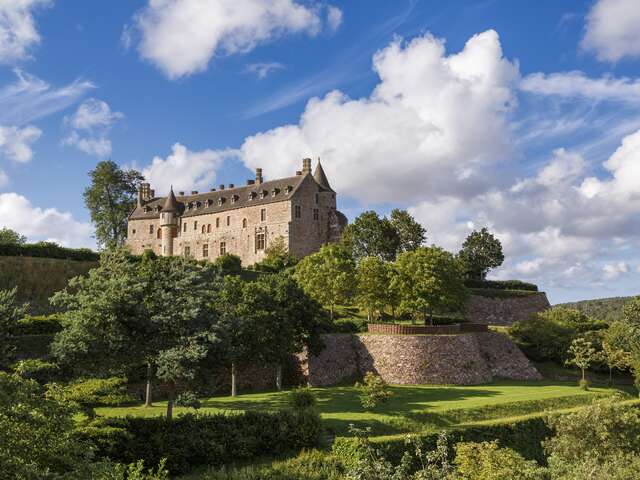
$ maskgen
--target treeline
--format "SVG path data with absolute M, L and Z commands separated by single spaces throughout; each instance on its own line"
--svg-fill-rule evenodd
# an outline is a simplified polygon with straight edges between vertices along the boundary
M 623 315 L 623 308 L 626 303 L 634 297 L 612 297 L 610 298 L 594 299 L 560 304 L 557 306 L 574 309 L 579 311 L 590 317 L 599 319 L 608 322 L 612 322 L 621 320 Z

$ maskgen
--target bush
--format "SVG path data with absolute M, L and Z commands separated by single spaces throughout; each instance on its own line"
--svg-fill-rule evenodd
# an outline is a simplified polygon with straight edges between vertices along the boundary
M 131 400 L 127 392 L 126 383 L 126 379 L 119 377 L 114 377 L 105 379 L 96 379 L 78 380 L 68 385 L 50 384 L 47 394 L 50 397 L 63 402 L 74 404 L 84 413 L 91 418 L 95 416 L 94 408 L 101 406 L 117 406 Z
M 587 391 L 589 388 L 589 381 L 586 379 L 580 379 L 579 382 L 579 388 L 582 390 Z
M 491 289 L 506 290 L 515 290 L 538 291 L 538 287 L 537 285 L 517 280 L 505 280 L 499 281 L 491 280 L 465 279 L 465 286 L 468 288 Z
M 307 387 L 302 387 L 291 390 L 288 395 L 288 401 L 292 409 L 300 410 L 314 407 L 316 405 L 317 401 L 315 396 L 311 389 Z
M 380 376 L 375 374 L 372 372 L 366 372 L 363 385 L 358 383 L 356 385 L 361 391 L 360 400 L 363 407 L 367 410 L 375 409 L 379 405 L 387 402 L 392 395 L 392 393 L 389 389 L 387 384 Z
M 239 461 L 251 460 L 258 456 L 278 455 L 307 448 L 313 448 L 319 444 L 321 433 L 321 423 L 319 415 L 308 409 L 302 411 L 250 412 L 234 415 L 218 415 L 184 414 L 171 421 L 161 417 L 149 418 L 102 418 L 83 425 L 76 431 L 79 438 L 93 443 L 98 455 L 123 463 L 130 463 L 142 459 L 146 464 L 157 465 L 163 457 L 167 459 L 167 468 L 174 475 L 185 473 L 198 466 L 206 465 L 219 466 Z
M 89 249 L 84 248 L 74 249 L 63 247 L 51 242 L 40 242 L 32 244 L 0 244 L 0 256 L 19 256 L 40 257 L 84 261 L 99 261 L 99 254 Z
M 63 329 L 59 316 L 55 315 L 50 315 L 48 316 L 27 316 L 18 321 L 18 329 L 17 333 L 20 335 L 55 334 Z
M 220 272 L 224 275 L 231 274 L 239 274 L 242 272 L 241 261 L 240 257 L 236 255 L 232 254 L 224 254 L 226 255 L 219 256 L 214 263 L 215 266 L 219 268 Z
M 26 360 L 22 360 L 16 363 L 13 367 L 14 371 L 23 378 L 36 380 L 38 383 L 43 384 L 48 383 L 55 380 L 59 374 L 59 368 L 56 364 L 38 359 L 28 359 Z
M 178 395 L 176 399 L 176 405 L 189 408 L 199 409 L 201 407 L 201 403 L 194 392 L 189 391 L 183 392 Z

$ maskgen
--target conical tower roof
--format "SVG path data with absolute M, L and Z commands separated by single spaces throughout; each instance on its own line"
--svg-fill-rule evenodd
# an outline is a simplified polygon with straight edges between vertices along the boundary
M 168 195 L 162 208 L 163 213 L 164 212 L 174 212 L 174 213 L 178 212 L 179 208 L 179 206 L 173 191 L 172 187 L 171 187 L 169 195 Z
M 315 180 L 322 188 L 326 190 L 333 191 L 329 183 L 321 164 L 320 159 L 319 159 L 313 176 Z

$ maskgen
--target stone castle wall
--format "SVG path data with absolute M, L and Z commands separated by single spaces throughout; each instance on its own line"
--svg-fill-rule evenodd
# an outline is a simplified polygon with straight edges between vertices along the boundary
M 480 384 L 489 382 L 496 378 L 530 380 L 541 379 L 540 375 L 524 355 L 507 336 L 494 332 L 452 335 L 373 335 L 331 334 L 323 336 L 326 347 L 318 356 L 310 356 L 305 353 L 299 354 L 302 374 L 311 386 L 326 386 L 351 382 L 370 371 L 377 373 L 388 383 L 399 384 Z
M 473 323 L 481 323 L 485 324 L 509 326 L 518 321 L 527 320 L 534 314 L 550 308 L 550 304 L 544 292 L 535 292 L 527 295 L 511 297 L 497 297 L 493 298 L 479 295 L 471 295 L 467 304 L 467 319 Z

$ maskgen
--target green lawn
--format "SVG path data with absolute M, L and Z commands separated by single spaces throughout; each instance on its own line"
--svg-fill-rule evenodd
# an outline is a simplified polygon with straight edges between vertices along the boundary
M 444 386 L 434 385 L 392 386 L 393 396 L 389 402 L 372 412 L 364 412 L 358 399 L 358 391 L 353 387 L 313 388 L 318 400 L 318 408 L 327 427 L 339 435 L 347 433 L 349 424 L 354 424 L 359 427 L 371 427 L 374 435 L 385 435 L 433 429 L 542 412 L 549 409 L 554 410 L 570 408 L 584 404 L 597 395 L 609 395 L 617 390 L 595 387 L 586 392 L 579 389 L 574 382 L 528 382 L 500 381 L 488 385 L 468 386 Z M 215 397 L 202 400 L 200 412 L 213 413 L 226 412 L 230 413 L 253 409 L 277 409 L 287 406 L 287 392 L 267 392 L 242 395 L 235 398 L 227 397 Z M 164 414 L 166 403 L 158 401 L 154 407 L 130 406 L 126 407 L 97 409 L 98 415 L 113 416 L 155 416 Z M 194 410 L 185 408 L 176 408 L 176 414 Z

